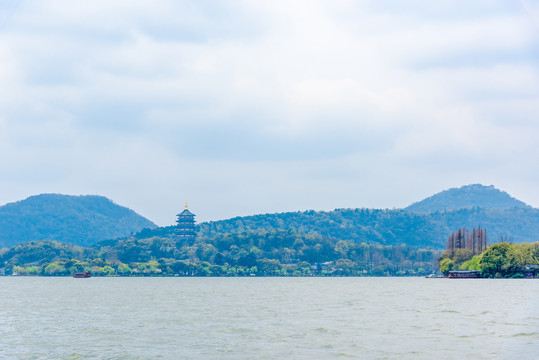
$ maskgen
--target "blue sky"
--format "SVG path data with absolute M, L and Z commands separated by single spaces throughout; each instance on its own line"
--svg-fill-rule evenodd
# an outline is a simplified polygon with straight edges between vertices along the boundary
M 200 221 L 261 213 L 349 207 L 399 208 L 444 189 L 472 183 L 491 184 L 532 205 L 539 207 L 539 5 L 538 1 L 385 1 L 308 0 L 286 1 L 94 1 L 90 2 L 8 0 L 0 4 L 0 205 L 40 193 L 99 194 L 131 208 L 162 226 L 173 223 L 186 198 Z

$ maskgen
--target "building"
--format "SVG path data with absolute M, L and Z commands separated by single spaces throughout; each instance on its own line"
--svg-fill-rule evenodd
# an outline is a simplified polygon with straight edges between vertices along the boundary
M 525 265 L 524 276 L 524 277 L 529 278 L 535 278 L 539 277 L 539 265 L 529 264 L 527 265 Z
M 191 245 L 194 243 L 196 235 L 195 226 L 195 214 L 191 213 L 188 209 L 187 202 L 186 202 L 184 211 L 177 215 L 177 225 L 175 230 L 178 241 L 185 242 Z

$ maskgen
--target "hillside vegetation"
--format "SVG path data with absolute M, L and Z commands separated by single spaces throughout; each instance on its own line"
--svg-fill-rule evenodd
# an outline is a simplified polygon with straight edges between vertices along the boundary
M 349 240 L 355 242 L 364 242 L 369 244 L 396 245 L 405 244 L 411 246 L 443 249 L 448 236 L 453 231 L 461 227 L 472 227 L 480 226 L 487 229 L 490 241 L 495 242 L 505 239 L 515 242 L 532 242 L 539 239 L 539 210 L 529 207 L 504 209 L 476 208 L 437 212 L 429 214 L 417 214 L 402 210 L 348 209 L 338 209 L 327 212 L 317 212 L 313 211 L 290 213 L 259 215 L 199 224 L 199 237 L 213 237 L 221 234 L 278 230 L 291 230 L 308 234 L 318 234 L 340 240 Z M 151 231 L 145 235 L 151 235 Z
M 443 249 L 450 233 L 461 227 L 473 228 L 478 226 L 487 229 L 490 242 L 496 242 L 503 239 L 515 242 L 533 242 L 539 240 L 539 210 L 531 207 L 490 186 L 472 185 L 442 192 L 405 209 L 384 210 L 378 209 L 337 209 L 333 211 L 312 211 L 249 216 L 199 224 L 199 235 L 203 237 L 212 237 L 220 234 L 280 230 L 291 230 L 307 234 L 318 234 L 340 240 L 347 240 L 371 244 L 392 245 L 404 244 L 417 247 Z M 435 209 L 445 209 L 426 213 L 409 210 L 421 208 L 426 211 L 426 204 Z
M 478 184 L 473 184 L 456 188 L 448 189 L 409 206 L 405 209 L 412 212 L 423 213 L 428 213 L 478 207 L 484 208 L 505 209 L 520 207 L 529 207 L 525 203 L 512 197 L 507 193 L 498 189 L 493 186 L 486 186 Z
M 225 220 L 201 223 L 197 227 L 199 238 L 212 238 L 223 235 L 291 230 L 298 233 L 308 235 L 318 235 L 330 238 L 336 241 L 340 240 L 379 245 L 406 245 L 421 248 L 443 249 L 450 233 L 461 227 L 471 228 L 480 227 L 487 229 L 490 243 L 506 240 L 518 243 L 525 242 L 533 242 L 539 240 L 539 210 L 531 207 L 494 188 L 478 185 L 464 186 L 461 191 L 451 191 L 450 199 L 446 204 L 447 192 L 442 192 L 429 198 L 440 206 L 452 210 L 444 210 L 427 213 L 411 211 L 407 209 L 337 209 L 333 211 L 312 211 L 268 214 L 239 217 Z M 172 235 L 174 226 L 152 229 L 147 229 L 135 235 L 139 239 L 156 236 L 165 237 Z M 468 197 L 475 198 L 474 202 L 485 206 L 467 207 L 471 202 Z M 487 200 L 489 194 L 496 198 L 500 196 L 507 201 Z M 461 195 L 458 203 L 456 194 Z M 520 206 L 505 207 L 511 204 Z M 478 199 L 486 199 L 480 203 Z
M 533 242 L 539 240 L 539 210 L 531 207 L 492 186 L 468 185 L 460 188 L 446 190 L 414 204 L 405 209 L 337 209 L 333 211 L 307 211 L 247 216 L 198 224 L 198 237 L 209 238 L 228 234 L 251 233 L 292 230 L 300 234 L 325 236 L 332 239 L 383 245 L 398 245 L 405 244 L 409 246 L 438 249 L 443 249 L 448 234 L 462 227 L 472 228 L 480 226 L 487 229 L 490 241 L 495 242 L 503 239 L 515 242 Z M 102 240 L 128 236 L 133 232 L 139 231 L 135 238 L 169 237 L 173 230 L 172 226 L 158 228 L 150 221 L 123 207 L 116 205 L 104 197 L 94 196 L 40 195 L 0 207 L 0 247 L 7 247 L 26 241 L 53 240 L 81 245 L 90 245 Z
M 436 270 L 441 252 L 451 233 L 462 228 L 481 228 L 478 238 L 472 236 L 472 243 L 449 239 L 456 249 L 453 253 L 467 255 L 445 261 L 445 265 L 471 259 L 476 253 L 485 249 L 487 245 L 503 239 L 517 243 L 539 239 L 539 210 L 526 205 L 507 207 L 508 202 L 484 201 L 488 206 L 466 207 L 471 201 L 466 197 L 455 203 L 455 194 L 465 195 L 477 200 L 488 194 L 500 195 L 489 187 L 474 185 L 453 193 L 444 205 L 447 194 L 436 195 L 430 198 L 443 209 L 428 213 L 399 209 L 391 210 L 369 209 L 337 209 L 333 211 L 311 211 L 249 216 L 198 224 L 196 242 L 191 245 L 181 241 L 174 235 L 175 227 L 148 228 L 127 237 L 102 241 L 91 246 L 84 247 L 52 241 L 29 242 L 0 251 L 0 269 L 8 274 L 13 272 L 30 275 L 69 275 L 76 271 L 88 270 L 95 275 L 159 276 L 164 275 L 195 276 L 302 276 L 425 275 Z
M 102 240 L 127 236 L 145 228 L 156 228 L 155 224 L 131 210 L 116 204 L 103 196 L 74 196 L 55 194 L 42 194 L 0 207 L 0 248 L 12 246 L 26 241 L 52 240 L 80 245 L 89 245 Z

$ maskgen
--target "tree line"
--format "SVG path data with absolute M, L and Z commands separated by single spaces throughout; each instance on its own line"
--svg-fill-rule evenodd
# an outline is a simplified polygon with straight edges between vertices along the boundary
M 487 236 L 486 230 L 485 230 L 480 227 L 478 228 L 473 228 L 471 232 L 466 229 L 461 228 L 451 234 L 448 239 L 446 247 L 446 251 L 448 251 L 453 254 L 457 250 L 462 249 L 466 249 L 470 251 L 474 255 L 479 254 L 486 250 L 488 245 Z
M 337 276 L 413 276 L 430 274 L 436 270 L 439 251 L 402 245 L 386 245 L 340 240 L 313 232 L 306 234 L 290 229 L 280 230 L 234 233 L 223 233 L 216 236 L 199 236 L 193 245 L 178 241 L 171 233 L 145 238 L 135 236 L 124 239 L 105 241 L 89 247 L 83 247 L 52 241 L 29 242 L 0 251 L 0 266 L 6 274 L 16 273 L 24 275 L 66 276 L 81 271 L 89 271 L 94 275 L 109 276 L 113 275 L 130 276 Z

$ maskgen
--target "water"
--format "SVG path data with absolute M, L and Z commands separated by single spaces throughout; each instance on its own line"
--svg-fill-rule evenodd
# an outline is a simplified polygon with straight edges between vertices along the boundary
M 0 359 L 333 359 L 539 359 L 539 280 L 504 280 L 397 278 L 98 278 L 84 279 L 60 278 L 0 277 Z

